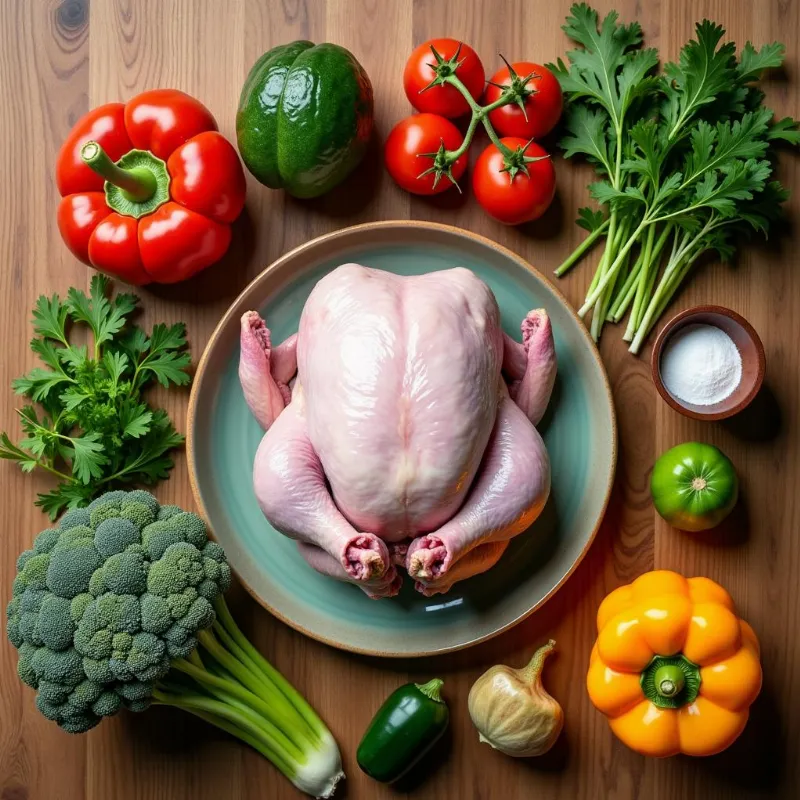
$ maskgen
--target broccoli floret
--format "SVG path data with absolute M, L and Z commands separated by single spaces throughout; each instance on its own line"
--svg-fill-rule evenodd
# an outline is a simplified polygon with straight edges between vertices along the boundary
M 103 585 L 106 591 L 121 595 L 140 595 L 146 590 L 149 563 L 142 552 L 131 551 L 119 553 L 109 557 L 99 570 L 102 574 Z
M 128 520 L 134 523 L 138 530 L 142 530 L 148 525 L 156 520 L 156 512 L 148 505 L 141 502 L 131 501 L 123 504 L 121 508 L 121 518 Z
M 123 507 L 135 503 L 145 505 L 151 512 L 154 517 L 158 515 L 159 511 L 162 507 L 154 496 L 147 491 L 139 490 L 125 492 Z
M 43 646 L 58 651 L 66 649 L 71 645 L 75 628 L 70 611 L 70 600 L 51 594 L 47 594 L 42 602 L 38 617 L 38 630 Z
M 98 498 L 86 508 L 67 512 L 57 527 L 38 534 L 32 549 L 20 554 L 11 602 L 7 606 L 7 636 L 19 652 L 18 673 L 24 682 L 38 690 L 37 705 L 42 713 L 70 732 L 84 732 L 123 707 L 142 711 L 150 704 L 154 684 L 168 673 L 172 658 L 188 656 L 197 644 L 196 633 L 214 623 L 213 601 L 230 586 L 230 570 L 220 547 L 209 542 L 203 521 L 174 506 L 161 507 L 153 496 L 143 491 L 115 491 Z
M 129 497 L 133 493 L 122 490 L 117 490 L 108 492 L 102 495 L 89 504 L 87 510 L 91 515 L 96 509 L 103 508 L 115 508 L 119 509 L 122 501 Z
M 103 563 L 103 558 L 94 545 L 94 530 L 80 526 L 65 530 L 58 542 L 49 555 L 50 560 L 46 579 L 47 587 L 53 594 L 70 599 L 80 593 L 88 591 L 89 581 L 93 574 Z
M 41 532 L 35 539 L 33 548 L 36 553 L 50 553 L 57 543 L 60 537 L 60 533 L 58 529 L 48 529 Z M 63 526 L 63 519 L 61 525 L 62 529 L 66 529 L 82 523 L 76 521 L 74 525 Z
M 130 546 L 141 542 L 141 532 L 142 528 L 137 526 L 132 520 L 119 517 L 115 517 L 104 520 L 97 526 L 94 536 L 94 544 L 99 553 L 106 557 L 121 553 Z
M 180 527 L 172 524 L 171 520 L 159 520 L 147 526 L 142 532 L 142 544 L 148 557 L 152 562 L 160 559 L 171 545 L 185 541 L 182 536 Z
M 73 509 L 66 512 L 59 522 L 59 529 L 64 530 L 78 526 L 84 526 L 89 527 L 91 523 L 89 510 L 82 508 L 80 509 Z M 54 533 L 53 529 L 43 532 L 51 534 Z
M 165 520 L 177 514 L 183 513 L 183 511 L 180 507 L 173 505 L 163 505 L 158 512 L 157 517 L 158 520 Z

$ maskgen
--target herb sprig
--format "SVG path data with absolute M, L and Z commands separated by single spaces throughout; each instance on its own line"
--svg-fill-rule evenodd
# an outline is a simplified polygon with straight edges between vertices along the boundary
M 65 509 L 84 505 L 101 492 L 125 484 L 152 484 L 168 476 L 173 464 L 169 452 L 184 441 L 163 409 L 150 407 L 142 394 L 155 381 L 164 386 L 189 384 L 189 362 L 184 323 L 155 325 L 149 335 L 129 321 L 139 301 L 134 294 L 119 293 L 111 299 L 109 279 L 99 274 L 92 278 L 89 294 L 72 287 L 63 301 L 57 296 L 39 296 L 31 319 L 36 335 L 29 345 L 43 363 L 12 383 L 14 391 L 39 405 L 28 404 L 17 410 L 25 438 L 15 445 L 6 432 L 0 433 L 0 458 L 16 461 L 25 473 L 39 468 L 59 478 L 57 487 L 39 496 L 36 502 L 53 520 Z M 85 325 L 92 336 L 89 345 L 70 342 L 71 326 Z
M 605 212 L 580 208 L 578 222 L 590 235 L 555 272 L 562 276 L 602 237 L 607 242 L 579 315 L 592 314 L 591 332 L 597 340 L 606 321 L 618 322 L 631 309 L 625 337 L 635 354 L 697 260 L 708 250 L 716 250 L 723 259 L 731 258 L 738 240 L 748 229 L 766 235 L 788 193 L 772 176 L 775 143 L 800 144 L 800 132 L 792 118 L 776 120 L 771 110 L 763 106 L 764 94 L 753 85 L 767 69 L 781 66 L 784 56 L 783 44 L 770 43 L 757 50 L 748 41 L 737 56 L 735 43 L 723 41 L 725 29 L 705 19 L 695 26 L 696 36 L 682 48 L 677 63 L 667 63 L 657 75 L 658 52 L 641 48 L 642 32 L 638 23 L 622 24 L 613 10 L 600 22 L 597 12 L 584 3 L 573 5 L 563 29 L 580 47 L 567 53 L 567 61 L 549 65 L 560 81 L 566 99 L 565 134 L 560 144 L 567 158 L 582 155 L 594 166 L 601 179 L 588 188 Z

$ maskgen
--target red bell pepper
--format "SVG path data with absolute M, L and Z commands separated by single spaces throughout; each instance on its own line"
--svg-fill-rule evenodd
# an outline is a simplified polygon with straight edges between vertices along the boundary
M 184 280 L 222 258 L 231 240 L 230 225 L 243 210 L 246 186 L 242 166 L 232 145 L 219 133 L 213 116 L 199 101 L 178 90 L 159 89 L 141 93 L 126 104 L 112 103 L 94 109 L 76 124 L 62 146 L 57 160 L 56 181 L 62 198 L 58 211 L 58 225 L 65 243 L 77 258 L 97 269 L 139 286 L 151 282 L 172 283 Z

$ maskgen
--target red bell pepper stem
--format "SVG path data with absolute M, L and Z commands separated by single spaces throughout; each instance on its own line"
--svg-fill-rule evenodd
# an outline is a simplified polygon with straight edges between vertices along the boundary
M 132 202 L 144 202 L 148 200 L 155 194 L 157 187 L 157 180 L 151 171 L 142 167 L 137 167 L 125 169 L 116 165 L 96 141 L 88 141 L 81 149 L 81 158 L 91 169 L 110 183 L 118 187 L 125 198 Z

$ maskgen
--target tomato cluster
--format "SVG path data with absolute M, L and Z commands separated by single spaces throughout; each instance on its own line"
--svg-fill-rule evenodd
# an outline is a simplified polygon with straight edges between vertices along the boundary
M 507 224 L 518 224 L 538 218 L 549 207 L 555 192 L 555 171 L 546 151 L 534 141 L 550 132 L 558 122 L 562 109 L 562 93 L 557 79 L 546 67 L 530 62 L 508 63 L 486 82 L 483 64 L 472 48 L 453 39 L 428 40 L 414 50 L 406 63 L 403 77 L 405 93 L 418 113 L 399 122 L 388 135 L 384 152 L 387 169 L 398 185 L 409 192 L 422 195 L 438 194 L 456 185 L 466 170 L 469 150 L 475 130 L 481 122 L 492 140 L 476 160 L 472 176 L 473 189 L 480 205 L 492 216 Z M 465 134 L 451 120 L 471 113 L 471 120 Z

